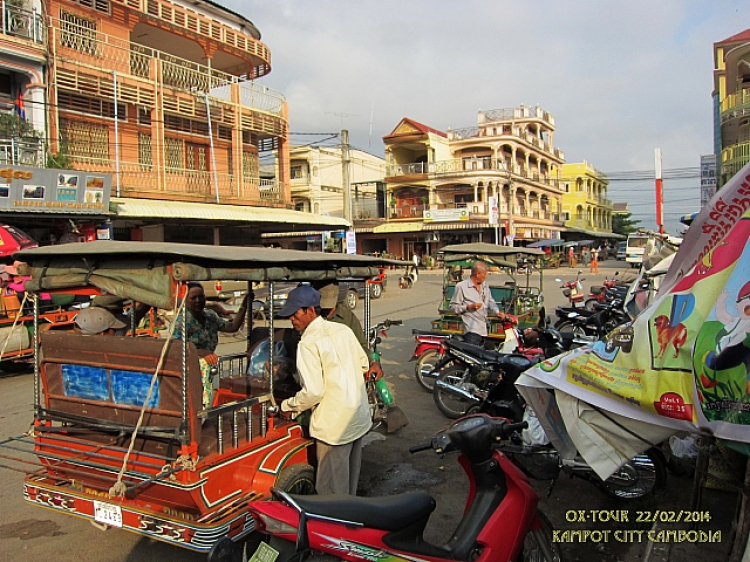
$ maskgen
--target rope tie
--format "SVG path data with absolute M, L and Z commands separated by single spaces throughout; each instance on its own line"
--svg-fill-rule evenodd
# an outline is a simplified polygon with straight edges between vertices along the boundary
M 176 325 L 176 321 L 170 324 L 169 333 L 164 345 L 155 371 L 152 377 L 148 392 L 141 408 L 139 418 L 131 436 L 130 443 L 119 472 L 115 484 L 109 489 L 109 498 L 120 497 L 124 497 L 127 491 L 127 487 L 122 480 L 127 467 L 127 463 L 134 447 L 138 432 L 142 424 L 145 414 L 146 407 L 150 401 L 155 384 L 159 373 L 163 365 L 171 340 Z M 177 317 L 181 313 L 185 305 L 185 299 L 177 308 Z

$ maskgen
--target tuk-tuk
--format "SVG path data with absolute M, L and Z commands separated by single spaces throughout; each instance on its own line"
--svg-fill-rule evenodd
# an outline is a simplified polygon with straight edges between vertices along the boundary
M 540 310 L 543 306 L 543 273 L 538 263 L 538 258 L 544 256 L 544 252 L 539 249 L 501 246 L 485 243 L 472 243 L 446 246 L 440 250 L 444 258 L 442 301 L 439 310 L 440 318 L 432 321 L 432 330 L 441 333 L 463 333 L 463 323 L 461 317 L 450 310 L 450 303 L 457 283 L 469 275 L 472 265 L 477 261 L 484 261 L 491 270 L 495 269 L 504 276 L 499 280 L 492 274 L 487 281 L 493 297 L 501 311 L 517 316 L 520 328 L 538 326 Z M 488 338 L 501 342 L 505 339 L 505 325 L 497 319 L 489 318 Z
M 203 383 L 196 346 L 171 337 L 178 321 L 186 334 L 186 312 L 182 303 L 188 281 L 243 280 L 251 292 L 253 283 L 266 282 L 272 295 L 275 281 L 322 282 L 346 278 L 369 279 L 380 275 L 379 267 L 391 261 L 373 257 L 248 247 L 226 247 L 140 242 L 99 241 L 90 243 L 38 248 L 17 253 L 20 271 L 31 278 L 24 285 L 34 304 L 33 429 L 29 435 L 2 442 L 6 448 L 35 455 L 39 461 L 24 480 L 24 498 L 31 503 L 196 551 L 208 552 L 210 561 L 234 559 L 236 543 L 253 532 L 254 522 L 246 508 L 248 501 L 268 497 L 272 486 L 294 493 L 314 493 L 314 475 L 309 456 L 311 442 L 300 423 L 275 418 L 278 402 L 296 393 L 294 378 L 279 375 L 280 351 L 274 340 L 285 341 L 291 330 L 277 329 L 270 309 L 267 328 L 252 328 L 252 312 L 247 312 L 247 353 L 220 358 L 213 381 L 214 395 L 209 407 L 203 406 Z M 83 335 L 73 330 L 42 331 L 39 293 L 87 295 L 113 294 L 169 312 L 173 323 L 156 337 L 146 335 Z M 261 366 L 249 364 L 252 347 L 263 341 L 269 342 Z M 370 293 L 365 292 L 364 330 L 369 333 Z

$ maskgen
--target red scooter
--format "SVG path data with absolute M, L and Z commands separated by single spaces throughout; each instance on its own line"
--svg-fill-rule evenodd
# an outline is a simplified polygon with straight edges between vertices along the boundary
M 537 508 L 538 498 L 525 475 L 503 454 L 492 445 L 526 426 L 526 422 L 511 424 L 504 419 L 478 414 L 459 419 L 433 437 L 431 443 L 412 448 L 411 452 L 432 449 L 440 455 L 456 451 L 461 453 L 459 460 L 470 480 L 470 489 L 462 520 L 449 540 L 442 547 L 424 541 L 423 531 L 436 505 L 434 498 L 425 492 L 417 491 L 377 498 L 367 498 L 344 495 L 296 495 L 272 489 L 273 501 L 250 501 L 249 510 L 254 518 L 257 532 L 271 535 L 270 543 L 280 554 L 277 560 L 283 562 L 305 560 L 314 550 L 345 560 L 424 561 L 441 562 L 445 561 L 500 562 L 522 560 L 561 561 L 561 553 L 557 544 L 552 542 L 551 524 Z

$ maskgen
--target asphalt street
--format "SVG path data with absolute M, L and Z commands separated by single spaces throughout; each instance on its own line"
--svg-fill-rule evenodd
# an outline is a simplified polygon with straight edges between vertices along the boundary
M 393 434 L 376 433 L 364 451 L 359 494 L 373 496 L 419 489 L 426 490 L 436 498 L 438 506 L 428 525 L 426 538 L 439 544 L 450 536 L 461 517 L 468 491 L 468 481 L 454 456 L 439 457 L 429 451 L 411 456 L 409 447 L 429 441 L 431 435 L 448 423 L 434 405 L 432 395 L 423 390 L 414 379 L 414 363 L 408 361 L 414 348 L 412 328 L 428 329 L 441 299 L 442 271 L 422 271 L 413 289 L 399 289 L 396 281 L 400 272 L 390 271 L 387 289 L 380 299 L 373 301 L 373 320 L 402 319 L 405 325 L 392 328 L 380 346 L 384 371 L 396 401 L 409 418 L 409 425 Z M 27 504 L 22 497 L 23 473 L 0 469 L 0 550 L 4 561 L 113 562 L 178 560 L 182 562 L 205 560 L 204 556 L 115 529 L 102 531 L 85 521 Z M 558 530 L 582 530 L 611 531 L 583 539 L 583 533 L 562 545 L 567 561 L 595 559 L 605 561 L 637 562 L 644 559 L 649 543 L 644 534 L 652 525 L 635 522 L 639 512 L 686 508 L 692 481 L 669 474 L 666 490 L 657 497 L 630 504 L 613 501 L 584 480 L 561 477 L 548 497 L 550 482 L 533 482 L 534 486 L 542 498 L 539 505 Z M 0 373 L 0 439 L 18 435 L 28 430 L 31 420 L 32 378 L 30 374 L 13 375 Z M 708 506 L 723 505 L 722 509 L 712 508 L 712 520 L 698 528 L 722 530 L 722 543 L 682 545 L 671 553 L 672 561 L 687 554 L 703 561 L 724 560 L 735 496 L 725 492 L 706 491 Z M 543 291 L 548 312 L 565 301 L 556 278 L 571 280 L 577 271 L 564 267 L 545 271 Z M 622 262 L 611 261 L 601 263 L 599 275 L 583 272 L 585 290 L 624 269 Z M 220 353 L 241 351 L 244 345 L 237 337 L 222 337 Z M 624 513 L 616 523 L 606 514 Z M 361 302 L 356 312 L 361 315 Z M 0 457 L 0 466 L 7 463 Z

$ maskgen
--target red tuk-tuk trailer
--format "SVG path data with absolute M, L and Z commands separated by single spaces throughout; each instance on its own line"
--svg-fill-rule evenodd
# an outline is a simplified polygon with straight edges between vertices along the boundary
M 307 452 L 311 444 L 300 425 L 274 417 L 277 401 L 290 395 L 290 382 L 275 382 L 274 320 L 271 312 L 268 329 L 247 327 L 249 346 L 259 331 L 272 337 L 264 379 L 247 375 L 247 354 L 220 358 L 213 401 L 205 410 L 202 404 L 203 387 L 197 351 L 193 344 L 171 338 L 171 331 L 158 337 L 85 336 L 73 331 L 40 331 L 38 292 L 90 294 L 111 293 L 169 311 L 185 326 L 179 303 L 187 281 L 238 280 L 268 283 L 271 292 L 275 281 L 321 281 L 355 277 L 368 279 L 380 274 L 376 266 L 389 261 L 370 257 L 275 249 L 105 241 L 29 250 L 17 254 L 23 273 L 31 276 L 25 287 L 34 297 L 34 423 L 32 436 L 5 441 L 4 445 L 17 450 L 30 445 L 42 466 L 26 474 L 23 497 L 31 503 L 106 525 L 120 528 L 189 549 L 208 552 L 210 561 L 231 559 L 235 543 L 252 532 L 255 524 L 246 509 L 248 501 L 269 496 L 272 485 L 296 493 L 313 493 L 314 479 Z M 365 294 L 365 311 L 369 312 L 369 293 Z M 369 314 L 365 314 L 365 330 L 369 330 Z

